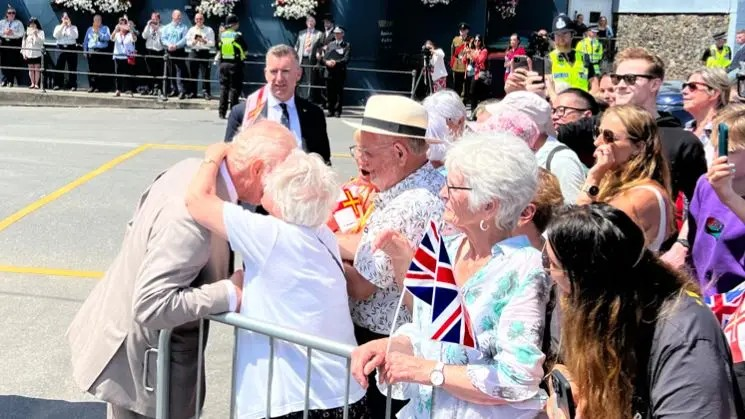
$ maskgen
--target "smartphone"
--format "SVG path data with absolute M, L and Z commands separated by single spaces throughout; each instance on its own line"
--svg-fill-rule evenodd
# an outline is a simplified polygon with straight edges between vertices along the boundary
M 720 123 L 718 126 L 718 155 L 719 157 L 728 155 L 728 131 L 729 133 L 728 126 L 724 123 Z
M 737 79 L 737 84 L 738 96 L 740 96 L 740 98 L 745 98 L 745 74 L 738 74 Z
M 528 68 L 528 57 L 523 55 L 517 55 L 513 57 L 512 71 L 513 71 L 519 68 Z
M 541 79 L 545 84 L 546 65 L 547 60 L 543 57 L 539 56 L 534 56 L 532 59 L 532 70 L 537 73 L 541 76 Z
M 574 419 L 576 414 L 576 408 L 570 384 L 564 375 L 558 370 L 554 369 L 550 374 L 552 389 L 556 397 L 558 407 L 564 414 L 565 418 Z

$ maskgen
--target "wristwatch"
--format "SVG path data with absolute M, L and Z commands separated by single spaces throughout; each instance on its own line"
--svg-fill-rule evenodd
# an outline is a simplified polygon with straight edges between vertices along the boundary
M 584 184 L 581 190 L 581 191 L 585 193 L 592 198 L 595 198 L 599 193 L 599 187 L 595 185 L 590 185 Z
M 688 240 L 686 239 L 677 239 L 676 242 L 680 244 L 687 249 L 690 249 L 690 245 Z
M 433 387 L 439 387 L 443 385 L 445 379 L 443 370 L 444 370 L 444 362 L 438 362 L 435 367 L 430 374 L 430 381 Z

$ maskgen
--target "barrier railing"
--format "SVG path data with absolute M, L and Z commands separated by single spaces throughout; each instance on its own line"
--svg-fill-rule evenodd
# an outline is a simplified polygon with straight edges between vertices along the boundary
M 307 358 L 303 418 L 307 419 L 309 414 L 312 361 L 313 351 L 319 351 L 346 359 L 346 370 L 343 418 L 348 419 L 351 376 L 351 354 L 354 348 L 353 346 L 333 341 L 280 326 L 260 321 L 235 313 L 225 313 L 206 317 L 207 320 L 229 325 L 234 327 L 233 351 L 232 357 L 230 419 L 235 417 L 235 399 L 236 393 L 235 364 L 238 348 L 237 339 L 239 328 L 269 337 L 268 381 L 266 399 L 266 418 L 271 418 L 271 392 L 275 361 L 275 345 L 277 340 L 287 342 L 305 347 Z M 147 368 L 143 373 L 143 382 L 145 387 L 156 393 L 156 419 L 169 419 L 170 384 L 170 346 L 172 330 L 160 330 L 158 349 L 153 350 L 157 353 L 157 376 L 154 390 L 147 385 Z M 195 418 L 201 417 L 201 392 L 203 353 L 203 338 L 204 320 L 199 321 L 199 339 Z M 387 399 L 385 419 L 391 419 L 391 391 L 389 386 Z
M 162 84 L 161 89 L 165 90 L 170 80 L 176 80 L 194 85 L 201 82 L 203 86 L 217 82 L 211 75 L 214 59 L 209 59 L 185 56 L 186 57 L 175 57 L 166 53 L 160 56 L 148 54 L 135 54 L 130 56 L 136 59 L 156 59 L 163 60 L 163 69 L 162 76 L 153 76 L 149 74 L 122 74 L 114 72 L 72 71 L 65 69 L 58 69 L 55 64 L 50 65 L 47 53 L 68 53 L 87 56 L 98 55 L 112 56 L 119 55 L 112 52 L 94 51 L 84 51 L 80 49 L 62 49 L 54 47 L 34 48 L 26 48 L 4 45 L 0 45 L 0 49 L 12 49 L 20 51 L 21 49 L 42 51 L 42 63 L 41 67 L 42 77 L 46 74 L 71 74 L 117 78 L 129 78 L 137 80 L 150 81 L 156 80 Z M 353 67 L 348 67 L 346 71 L 384 74 L 405 76 L 411 78 L 411 89 L 406 91 L 345 86 L 345 91 L 355 91 L 375 93 L 404 94 L 414 97 L 417 70 L 406 71 Z M 169 67 L 176 61 L 184 61 L 186 66 L 192 63 L 207 63 L 209 78 L 193 77 L 187 69 L 187 74 L 178 77 L 169 74 Z M 325 90 L 326 86 L 322 84 L 301 83 L 297 85 L 298 89 L 314 89 Z M 0 63 L 0 69 L 7 69 L 19 71 L 29 71 L 28 67 L 9 66 L 4 63 Z M 323 67 L 316 65 L 301 65 L 304 71 L 317 72 L 322 71 Z M 244 66 L 265 66 L 264 61 L 243 61 Z M 244 81 L 243 86 L 260 86 L 267 83 L 264 81 Z M 168 100 L 166 95 L 162 95 L 159 100 Z

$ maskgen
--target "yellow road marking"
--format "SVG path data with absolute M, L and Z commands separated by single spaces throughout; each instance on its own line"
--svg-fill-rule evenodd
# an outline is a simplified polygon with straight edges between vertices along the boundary
M 150 145 L 144 144 L 134 149 L 111 160 L 90 172 L 80 177 L 47 195 L 30 204 L 6 218 L 0 221 L 0 231 L 1 231 L 40 208 L 58 199 L 67 193 L 96 177 L 115 167 L 117 165 L 125 161 L 150 148 Z
M 57 276 L 100 279 L 104 274 L 104 272 L 61 269 L 30 267 L 24 267 L 0 265 L 0 273 L 30 274 L 33 275 Z

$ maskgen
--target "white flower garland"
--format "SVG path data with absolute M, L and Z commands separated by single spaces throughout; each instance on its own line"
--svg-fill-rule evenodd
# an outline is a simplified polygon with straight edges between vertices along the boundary
M 218 16 L 222 17 L 226 16 L 232 12 L 238 0 L 201 0 L 200 5 L 195 9 L 199 12 L 203 14 L 208 18 L 212 16 Z
M 430 5 L 428 6 L 433 7 L 437 4 L 439 4 L 448 5 L 450 2 L 450 0 L 422 0 L 422 4 L 423 3 L 426 5 Z
M 275 9 L 274 16 L 289 19 L 302 19 L 308 15 L 313 13 L 318 4 L 318 0 L 276 0 L 271 4 Z
M 86 11 L 90 13 L 117 13 L 127 11 L 131 6 L 130 0 L 53 0 L 55 4 L 59 5 L 63 7 L 77 11 Z

